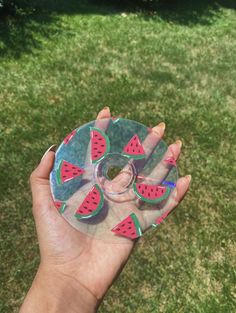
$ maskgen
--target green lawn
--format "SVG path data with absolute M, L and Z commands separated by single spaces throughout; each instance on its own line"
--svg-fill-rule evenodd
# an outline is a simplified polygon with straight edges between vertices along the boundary
M 178 138 L 183 139 L 183 151 L 179 164 L 180 174 L 192 174 L 191 190 L 185 200 L 166 223 L 146 235 L 141 239 L 124 271 L 109 292 L 99 312 L 106 313 L 174 313 L 225 313 L 236 312 L 236 236 L 235 192 L 236 92 L 236 16 L 232 1 L 221 1 L 219 6 L 207 1 L 192 10 L 188 7 L 163 6 L 155 12 L 113 7 L 105 4 L 99 6 L 92 3 L 60 0 L 55 8 L 50 1 L 45 10 L 21 15 L 18 19 L 8 18 L 0 22 L 0 216 L 1 223 L 0 248 L 0 312 L 7 313 L 17 312 L 34 275 L 39 262 L 38 247 L 31 210 L 31 197 L 27 179 L 44 152 L 51 144 L 60 142 L 70 129 L 95 118 L 97 111 L 104 106 L 110 106 L 114 115 L 121 115 L 152 126 L 161 121 L 165 121 L 167 125 L 165 140 L 169 143 Z

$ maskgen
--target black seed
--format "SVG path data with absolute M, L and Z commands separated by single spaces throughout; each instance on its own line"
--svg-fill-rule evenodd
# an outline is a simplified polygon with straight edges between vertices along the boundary
M 131 235 L 135 235 L 134 231 Z
M 97 202 L 93 202 L 94 205 L 97 205 Z
M 128 227 L 128 229 L 131 229 L 133 227 Z
M 133 223 L 129 221 L 128 224 L 132 224 Z
M 121 228 L 116 228 L 117 231 L 121 230 L 119 229 Z
M 68 177 L 64 175 L 63 178 L 64 178 Z
M 76 169 L 76 167 L 72 166 L 72 169 Z
M 77 175 L 77 172 L 73 172 L 73 175 Z
M 69 172 L 69 170 L 65 170 L 65 172 Z
M 87 209 L 87 206 L 84 206 L 85 209 Z
M 88 199 L 86 202 L 87 203 L 89 203 Z
M 90 209 L 87 211 L 92 212 L 92 210 Z
M 124 233 L 126 233 L 125 229 L 123 232 Z
M 124 224 L 120 225 L 123 227 L 126 225 Z
M 142 194 L 144 194 L 144 190 L 142 190 Z
M 148 195 L 150 198 L 150 193 L 148 191 Z
M 131 146 L 132 148 L 133 144 L 132 142 L 130 146 Z
M 83 213 L 83 211 L 81 210 L 78 211 L 81 213 Z

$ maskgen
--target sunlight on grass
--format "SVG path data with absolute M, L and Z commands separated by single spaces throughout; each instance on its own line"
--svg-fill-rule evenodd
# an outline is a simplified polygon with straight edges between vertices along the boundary
M 127 266 L 106 297 L 100 311 L 104 312 L 171 313 L 176 312 L 217 313 L 234 312 L 236 301 L 234 287 L 236 279 L 235 274 L 235 216 L 233 202 L 235 195 L 235 149 L 233 145 L 235 141 L 236 55 L 235 10 L 220 8 L 209 23 L 198 21 L 186 23 L 157 14 L 153 19 L 139 12 L 123 13 L 108 6 L 100 7 L 98 12 L 90 4 L 85 11 L 57 12 L 47 18 L 43 12 L 41 25 L 39 12 L 36 19 L 27 20 L 20 31 L 24 42 L 3 42 L 0 34 L 0 49 L 4 46 L 0 58 L 0 140 L 1 144 L 0 163 L 0 188 L 1 192 L 0 213 L 2 234 L 0 251 L 1 265 L 0 313 L 16 312 L 33 278 L 39 261 L 38 248 L 31 210 L 31 202 L 28 180 L 30 173 L 39 161 L 45 150 L 53 143 L 59 143 L 72 128 L 94 119 L 98 110 L 109 105 L 114 116 L 121 115 L 150 126 L 164 120 L 167 125 L 165 140 L 169 143 L 179 138 L 183 139 L 183 153 L 179 162 L 180 175 L 192 173 L 193 179 L 191 189 L 185 200 L 167 222 L 143 237 L 137 246 Z

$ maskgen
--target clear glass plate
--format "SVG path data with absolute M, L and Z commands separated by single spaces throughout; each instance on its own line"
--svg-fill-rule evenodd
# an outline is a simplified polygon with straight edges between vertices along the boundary
M 122 118 L 110 118 L 90 122 L 76 129 L 69 135 L 65 139 L 56 151 L 54 167 L 50 176 L 51 189 L 55 203 L 63 217 L 77 230 L 86 234 L 106 241 L 123 242 L 132 237 L 136 238 L 152 226 L 157 225 L 156 221 L 166 204 L 174 189 L 178 176 L 177 168 L 164 160 L 164 156 L 167 150 L 167 145 L 163 140 L 159 140 L 158 136 L 147 127 L 138 122 Z M 155 198 L 155 186 L 160 186 L 157 193 L 163 192 L 164 197 Z M 101 142 L 94 140 L 97 134 Z M 101 158 L 97 159 L 96 148 Z M 141 154 L 144 149 L 145 155 Z M 92 211 L 90 216 L 88 210 Z M 95 191 L 93 201 L 93 191 Z M 131 233 L 134 227 L 135 231 Z M 95 159 L 93 163 L 92 157 Z

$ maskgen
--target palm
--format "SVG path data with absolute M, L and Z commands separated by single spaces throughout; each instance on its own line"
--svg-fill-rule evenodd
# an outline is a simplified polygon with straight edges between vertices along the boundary
M 115 244 L 111 242 L 105 242 L 94 237 L 90 237 L 83 233 L 78 231 L 69 225 L 55 210 L 53 203 L 51 199 L 51 205 L 54 210 L 48 210 L 48 216 L 46 216 L 46 223 L 42 224 L 40 231 L 44 236 L 41 242 L 41 246 L 43 246 L 42 257 L 42 261 L 45 259 L 60 270 L 64 271 L 68 273 L 94 294 L 97 298 L 101 298 L 120 270 L 121 264 L 125 262 L 131 252 L 133 245 L 131 241 Z
M 98 298 L 102 297 L 127 260 L 131 252 L 134 242 L 124 238 L 119 238 L 117 242 L 109 240 L 101 240 L 77 230 L 69 225 L 60 215 L 55 209 L 50 190 L 48 175 L 53 164 L 54 157 L 54 153 L 48 153 L 52 156 L 47 156 L 48 162 L 52 164 L 44 166 L 48 166 L 47 173 L 40 175 L 46 177 L 37 178 L 38 189 L 40 185 L 41 199 L 37 201 L 39 196 L 37 191 L 33 190 L 34 206 L 37 207 L 34 211 L 39 239 L 42 262 L 46 263 L 55 267 L 61 272 L 76 279 L 76 280 Z M 160 211 L 145 211 L 140 210 L 141 202 L 133 202 L 134 195 L 132 191 L 121 197 L 114 208 L 113 199 L 107 199 L 108 211 L 110 215 L 109 225 L 116 226 L 115 222 L 120 220 L 131 212 L 135 212 L 140 221 L 142 229 L 146 229 L 155 218 L 164 212 L 174 208 L 183 197 L 187 190 L 189 183 L 180 179 L 177 185 L 177 190 Z M 154 140 L 145 140 L 144 144 L 146 153 L 149 153 L 152 149 L 151 145 L 157 143 L 161 136 L 155 137 L 154 135 Z M 119 178 L 112 181 L 112 188 L 119 190 L 125 182 L 125 177 L 121 176 Z M 86 192 L 92 187 L 89 183 L 73 196 L 82 201 Z M 177 158 L 181 149 L 173 145 L 168 151 Z M 106 229 L 105 221 L 101 221 L 96 227 L 97 231 Z M 70 215 L 72 212 L 69 207 L 65 212 Z M 162 168 L 163 175 L 166 174 L 164 168 Z M 154 170 L 160 172 L 160 167 Z M 91 228 L 92 233 L 94 228 Z

